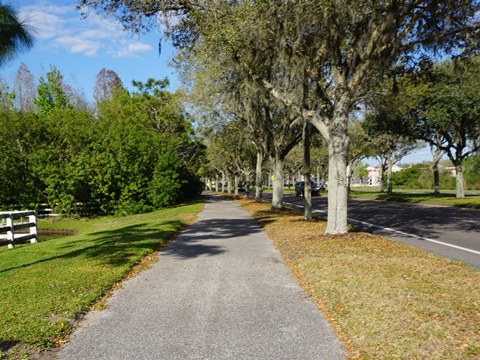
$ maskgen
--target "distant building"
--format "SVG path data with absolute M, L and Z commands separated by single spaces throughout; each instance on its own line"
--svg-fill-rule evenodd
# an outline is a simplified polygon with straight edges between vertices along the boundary
M 382 176 L 382 172 L 381 168 L 377 167 L 367 167 L 368 174 L 367 179 L 367 181 L 366 185 L 376 186 L 380 185 Z M 392 170 L 394 172 L 402 171 L 404 169 L 396 165 L 393 165 Z
M 367 167 L 368 174 L 367 179 L 367 184 L 365 185 L 372 185 L 372 186 L 380 184 L 381 178 L 381 169 L 379 168 L 371 167 Z
M 450 167 L 445 167 L 445 170 L 450 171 L 452 176 L 455 177 L 456 177 L 456 167 L 454 166 Z

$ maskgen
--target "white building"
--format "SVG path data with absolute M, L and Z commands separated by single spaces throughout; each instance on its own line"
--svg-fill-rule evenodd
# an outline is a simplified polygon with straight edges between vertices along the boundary
M 377 186 L 380 185 L 382 176 L 382 172 L 381 168 L 369 167 L 367 167 L 368 174 L 367 179 L 367 185 Z M 404 169 L 396 165 L 393 165 L 392 170 L 394 172 L 402 171 Z

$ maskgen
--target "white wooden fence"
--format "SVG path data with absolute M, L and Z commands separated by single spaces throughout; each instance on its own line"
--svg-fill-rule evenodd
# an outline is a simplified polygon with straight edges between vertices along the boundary
M 11 249 L 18 243 L 29 241 L 32 243 L 36 243 L 38 238 L 37 233 L 37 219 L 35 211 L 13 211 L 11 212 L 0 212 L 0 240 L 6 240 L 8 244 L 8 248 Z M 21 230 L 23 229 L 29 229 L 28 232 L 17 232 L 17 230 Z M 24 221 L 27 217 L 29 221 Z

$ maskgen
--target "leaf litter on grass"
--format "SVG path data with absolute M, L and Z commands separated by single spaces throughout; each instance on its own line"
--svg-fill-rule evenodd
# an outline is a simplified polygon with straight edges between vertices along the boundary
M 253 215 L 284 257 L 287 263 L 336 329 L 340 338 L 344 341 L 353 358 L 381 358 L 480 359 L 480 272 L 464 265 L 382 237 L 365 233 L 355 232 L 339 236 L 324 236 L 325 221 L 304 221 L 302 212 L 295 210 L 276 212 L 269 211 L 269 204 L 255 202 L 251 200 L 239 200 L 240 204 Z

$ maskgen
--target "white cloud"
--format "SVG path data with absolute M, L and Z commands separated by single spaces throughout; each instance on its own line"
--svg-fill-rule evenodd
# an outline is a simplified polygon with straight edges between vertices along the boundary
M 106 40 L 111 40 L 115 38 L 115 35 L 111 32 L 104 29 L 89 29 L 91 30 L 86 30 L 81 32 L 78 36 L 85 39 Z
M 138 53 L 151 51 L 153 49 L 150 45 L 137 42 L 133 42 L 126 44 L 123 41 L 124 45 L 123 47 L 117 50 L 111 52 L 112 55 L 116 57 L 122 57 L 120 58 L 129 57 L 138 57 Z
M 153 49 L 150 45 L 137 42 L 125 43 L 127 42 L 122 41 L 118 47 L 112 48 L 107 52 L 114 57 L 122 58 L 133 57 L 139 57 L 139 53 L 151 51 Z
M 102 51 L 112 56 L 119 57 L 138 57 L 140 53 L 152 50 L 152 46 L 131 39 L 131 34 L 122 30 L 120 24 L 91 13 L 87 18 L 81 19 L 80 12 L 76 11 L 74 5 L 68 6 L 56 6 L 43 2 L 37 2 L 36 4 L 21 8 L 20 14 L 36 31 L 36 37 L 42 47 L 48 51 L 49 49 L 64 50 L 77 54 L 82 54 L 89 57 L 97 56 Z
M 56 36 L 61 32 L 64 27 L 65 21 L 60 17 L 52 13 L 47 13 L 47 12 L 35 9 L 26 12 L 25 8 L 20 15 L 21 19 L 24 19 L 29 26 L 33 28 L 35 35 L 38 39 L 47 39 L 52 38 Z
M 87 56 L 95 56 L 101 47 L 101 43 L 92 41 L 85 39 L 77 38 L 69 36 L 65 36 L 57 38 L 54 42 L 55 46 L 66 49 L 73 53 L 79 53 L 83 54 Z

